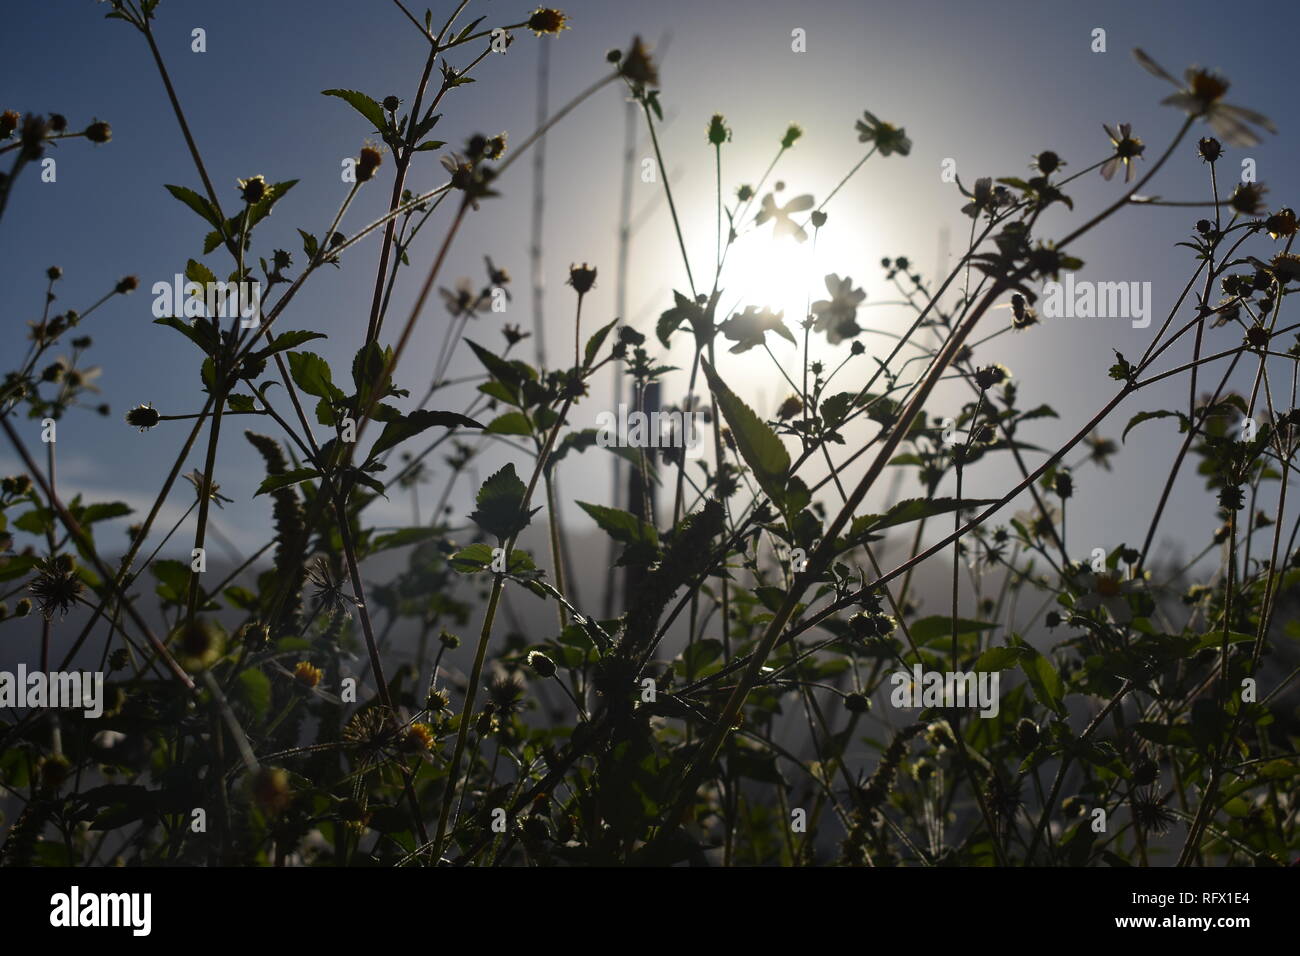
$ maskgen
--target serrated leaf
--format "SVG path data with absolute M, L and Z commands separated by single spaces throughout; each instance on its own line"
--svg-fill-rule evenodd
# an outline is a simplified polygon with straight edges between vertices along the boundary
M 539 508 L 523 514 L 524 501 L 527 489 L 516 473 L 512 463 L 508 463 L 487 479 L 480 488 L 476 497 L 477 508 L 469 517 L 484 530 L 502 541 L 512 538 L 529 524 L 532 516 Z
M 254 497 L 302 482 L 320 477 L 320 473 L 317 469 L 305 468 L 299 468 L 265 478 L 259 486 Z
M 413 436 L 435 426 L 448 427 L 484 428 L 479 422 L 458 413 L 420 409 L 386 423 L 382 432 L 369 453 L 371 458 Z
M 656 529 L 644 520 L 626 511 L 577 500 L 578 505 L 614 540 L 627 546 L 617 562 L 618 566 L 647 564 L 656 560 L 659 554 L 659 541 Z
M 1187 417 L 1182 413 L 1170 410 L 1153 410 L 1139 413 L 1133 416 L 1126 426 L 1122 434 L 1121 441 L 1125 441 L 1129 432 L 1137 425 L 1145 421 L 1170 417 L 1177 417 L 1180 422 L 1180 433 L 1188 431 L 1189 423 Z
M 763 491 L 778 507 L 785 508 L 785 485 L 791 462 L 788 452 L 775 432 L 726 385 L 707 361 L 701 359 L 701 364 L 724 417 L 735 438 L 740 454 L 750 468 Z
M 1019 647 L 1002 646 L 987 648 L 979 657 L 973 669 L 977 672 L 989 672 L 1000 671 L 1016 667 L 1020 660 L 1021 652 Z
M 345 399 L 345 394 L 332 383 L 332 371 L 327 361 L 315 353 L 290 351 L 288 357 L 292 379 L 299 387 L 309 394 L 338 403 Z
M 279 352 L 294 348 L 312 340 L 328 337 L 325 333 L 302 330 L 290 330 L 270 337 L 271 344 L 249 355 L 248 361 L 253 362 L 265 359 Z
M 515 411 L 506 413 L 493 420 L 484 430 L 486 434 L 507 435 L 532 435 L 532 426 L 527 416 L 521 412 Z
M 914 641 L 922 645 L 937 638 L 951 636 L 953 631 L 953 621 L 950 615 L 935 615 L 916 621 L 909 629 Z M 957 636 L 994 629 L 1001 626 L 995 623 L 958 618 L 957 623 Z
M 215 228 L 220 229 L 222 224 L 220 216 L 209 200 L 193 190 L 186 187 L 174 185 L 165 185 L 166 189 L 176 198 L 189 207 L 207 222 Z
M 1066 715 L 1063 704 L 1064 684 L 1052 661 L 1031 647 L 1025 645 L 1021 647 L 1020 663 L 1038 700 L 1062 717 Z
M 182 318 L 171 316 L 153 319 L 154 324 L 170 327 L 181 333 L 203 351 L 205 355 L 211 356 L 217 348 L 216 338 L 209 323 L 191 323 Z
M 355 90 L 335 89 L 321 91 L 323 95 L 338 97 L 348 103 L 373 125 L 375 131 L 382 134 L 388 129 L 388 123 L 381 105 L 365 94 Z
M 595 332 L 586 343 L 584 354 L 584 367 L 590 367 L 609 333 L 617 323 L 619 319 L 615 319 Z
M 917 498 L 900 501 L 882 515 L 875 514 L 859 516 L 853 519 L 850 531 L 850 538 L 918 520 L 952 512 L 964 508 L 980 507 L 995 503 L 995 499 L 956 499 L 946 498 Z

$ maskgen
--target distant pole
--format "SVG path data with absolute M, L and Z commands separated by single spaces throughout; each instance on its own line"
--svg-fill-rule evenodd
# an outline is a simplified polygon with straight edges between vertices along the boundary
M 535 351 L 537 366 L 544 367 L 546 358 L 543 303 L 545 282 L 542 252 L 544 209 L 544 192 L 546 137 L 542 135 L 533 148 L 533 194 L 530 253 Z M 551 44 L 545 41 L 537 44 L 539 51 L 537 82 L 536 128 L 542 128 L 548 118 L 549 51 Z
M 618 255 L 616 277 L 616 316 L 622 321 L 627 321 L 627 301 L 628 269 L 631 235 L 632 190 L 635 171 L 635 152 L 637 140 L 637 116 L 635 104 L 629 99 L 625 107 L 625 132 L 623 162 L 623 177 L 618 234 Z M 603 618 L 612 617 L 615 593 L 615 543 L 611 538 L 607 546 L 607 573 L 603 599 Z M 622 499 L 622 460 L 614 455 L 611 478 L 611 506 L 618 508 Z M 621 365 L 615 365 L 612 377 L 612 400 L 611 409 L 616 415 L 619 404 L 623 401 L 624 375 Z

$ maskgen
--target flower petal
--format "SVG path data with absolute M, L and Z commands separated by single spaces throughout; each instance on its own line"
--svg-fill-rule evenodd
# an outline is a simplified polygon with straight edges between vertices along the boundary
M 1141 66 L 1154 76 L 1165 80 L 1176 86 L 1180 85 L 1175 79 L 1140 48 L 1134 48 L 1133 53 L 1135 58 Z

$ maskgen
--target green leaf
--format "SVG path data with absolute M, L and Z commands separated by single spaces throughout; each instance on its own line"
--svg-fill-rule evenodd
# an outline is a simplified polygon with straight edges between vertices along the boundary
M 369 403 L 369 399 L 377 393 L 381 396 L 387 392 L 391 383 L 387 376 L 381 384 L 380 380 L 393 357 L 392 348 L 381 348 L 377 342 L 372 342 L 358 350 L 354 357 L 351 369 L 353 381 L 357 396 L 361 399 L 360 406 L 364 408 Z
M 1064 683 L 1050 659 L 1024 644 L 1021 648 L 1021 665 L 1038 700 L 1061 716 L 1065 716 L 1065 709 L 1063 705 Z
M 254 399 L 250 396 L 236 393 L 232 393 L 227 396 L 227 403 L 230 411 L 247 413 L 255 411 L 255 406 Z
M 577 500 L 578 505 L 614 540 L 627 546 L 617 562 L 617 566 L 648 564 L 657 559 L 659 554 L 659 540 L 655 528 L 647 522 L 626 511 Z
M 270 682 L 266 675 L 259 670 L 250 668 L 241 673 L 238 680 L 239 694 L 240 699 L 248 706 L 254 717 L 260 720 L 265 717 L 270 707 L 272 694 Z
M 302 482 L 320 477 L 320 473 L 317 469 L 305 468 L 299 468 L 275 475 L 268 476 L 259 486 L 254 497 Z
M 98 522 L 131 514 L 133 509 L 123 502 L 113 502 L 109 503 L 100 503 L 89 505 L 77 515 L 78 523 L 84 526 Z
M 419 409 L 387 423 L 371 450 L 370 458 L 433 426 L 452 427 L 483 428 L 479 422 L 457 413 Z
M 288 355 L 291 375 L 295 383 L 308 394 L 327 399 L 334 403 L 342 402 L 345 398 L 344 393 L 333 384 L 330 366 L 323 358 L 313 352 L 298 352 L 290 351 Z
M 482 529 L 502 541 L 512 538 L 529 524 L 532 516 L 539 508 L 524 514 L 524 501 L 527 489 L 516 473 L 512 463 L 508 463 L 487 479 L 480 488 L 476 497 L 477 508 L 470 516 Z
M 271 345 L 249 354 L 248 361 L 253 363 L 267 358 L 279 352 L 294 348 L 314 339 L 325 338 L 327 334 L 303 330 L 293 330 L 270 336 Z
M 618 322 L 617 318 L 599 329 L 591 336 L 585 346 L 584 359 L 584 367 L 590 367 L 609 333 Z
M 990 647 L 983 652 L 977 661 L 974 668 L 975 672 L 989 672 L 1006 670 L 1017 666 L 1021 658 L 1021 651 L 1020 647 L 1004 646 Z
M 484 430 L 486 434 L 509 435 L 532 435 L 532 424 L 526 415 L 518 411 L 506 413 L 493 420 Z
M 940 637 L 952 636 L 953 624 L 951 616 L 935 615 L 916 621 L 909 629 L 914 641 L 923 644 Z M 957 623 L 957 634 L 960 635 L 994 629 L 1001 626 L 995 623 L 958 618 Z
M 1172 417 L 1178 418 L 1180 422 L 1180 432 L 1186 432 L 1190 424 L 1186 416 L 1180 412 L 1169 410 L 1156 410 L 1138 413 L 1130 419 L 1122 434 L 1121 440 L 1125 441 L 1129 432 L 1137 425 L 1148 420 Z
M 189 565 L 173 559 L 157 559 L 148 566 L 151 572 L 159 582 L 155 589 L 157 595 L 165 602 L 177 605 L 183 604 L 187 601 L 189 580 L 191 573 Z
M 791 465 L 790 456 L 778 436 L 737 396 L 729 389 L 706 360 L 700 361 L 720 408 L 735 437 L 740 454 L 751 469 L 764 493 L 784 511 L 786 479 Z
M 683 672 L 688 681 L 707 675 L 709 666 L 722 657 L 723 647 L 721 641 L 714 639 L 703 639 L 694 642 L 682 651 L 682 658 L 684 666 Z
M 995 499 L 916 498 L 899 501 L 883 515 L 865 515 L 856 517 L 852 523 L 850 533 L 851 538 L 918 520 L 952 512 L 964 508 L 979 507 L 995 503 Z
M 188 280 L 202 285 L 218 281 L 216 276 L 210 268 L 195 259 L 192 258 L 188 260 L 185 271 L 185 276 Z
M 172 195 L 190 208 L 216 229 L 220 229 L 222 222 L 221 217 L 208 199 L 193 190 L 186 187 L 173 185 L 165 185 L 165 187 Z
M 495 549 L 484 542 L 470 545 L 456 553 L 451 559 L 451 567 L 459 573 L 469 574 L 490 570 L 493 561 Z M 512 549 L 506 567 L 506 574 L 527 576 L 531 572 L 536 572 L 536 566 L 529 552 L 518 549 Z
M 375 537 L 370 543 L 368 553 L 372 554 L 382 551 L 412 545 L 441 536 L 442 530 L 436 527 L 421 527 L 405 528 L 386 534 Z
M 245 231 L 250 233 L 254 226 L 270 214 L 273 206 L 281 197 L 297 184 L 299 180 L 289 180 L 268 186 L 264 197 L 248 209 L 248 218 Z M 230 224 L 232 233 L 235 227 L 233 219 Z
M 173 316 L 153 319 L 154 323 L 175 329 L 191 341 L 203 351 L 205 355 L 211 356 L 217 350 L 218 346 L 211 324 L 207 322 L 192 323 L 182 318 Z
M 388 129 L 388 123 L 381 105 L 365 94 L 354 90 L 330 89 L 322 91 L 323 95 L 334 96 L 342 99 L 364 116 L 374 127 L 375 131 L 382 134 Z

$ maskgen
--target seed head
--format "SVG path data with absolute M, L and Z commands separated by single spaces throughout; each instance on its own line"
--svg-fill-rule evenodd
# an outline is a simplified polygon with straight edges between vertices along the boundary
M 527 660 L 528 666 L 534 670 L 538 675 L 544 678 L 549 678 L 555 676 L 557 669 L 555 662 L 545 654 L 540 651 L 533 651 L 528 655 Z
M 1275 239 L 1293 237 L 1297 230 L 1297 218 L 1295 212 L 1290 207 L 1283 207 L 1266 219 L 1265 224 L 1271 238 Z
M 582 266 L 571 265 L 568 283 L 576 290 L 579 295 L 583 295 L 590 291 L 596 280 L 597 271 L 594 267 L 590 267 L 584 262 Z
M 1221 143 L 1218 140 L 1211 137 L 1205 137 L 1198 141 L 1198 153 L 1202 160 L 1211 163 L 1215 162 L 1222 156 L 1223 150 Z
M 243 201 L 250 205 L 255 204 L 264 198 L 268 188 L 263 175 L 257 175 L 237 182 Z
M 146 402 L 129 410 L 126 415 L 127 423 L 143 432 L 157 425 L 160 420 L 160 413 Z
M 109 142 L 112 137 L 111 125 L 106 122 L 98 121 L 92 123 L 85 129 L 84 134 L 87 139 L 94 143 L 101 144 Z
M 356 167 L 356 176 L 357 182 L 366 182 L 373 178 L 375 173 L 382 163 L 382 154 L 377 148 L 370 146 L 362 148 Z
M 731 139 L 731 130 L 726 126 L 724 117 L 720 114 L 713 114 L 708 125 L 708 140 L 711 145 L 719 146 Z
M 1035 159 L 1035 165 L 1039 171 L 1045 175 L 1049 175 L 1058 169 L 1063 164 L 1058 154 L 1050 150 L 1045 150 L 1039 154 Z
M 648 50 L 638 34 L 634 39 L 631 47 L 622 58 L 620 68 L 621 74 L 634 83 L 643 86 L 658 86 L 659 80 L 657 69 L 651 58 Z

